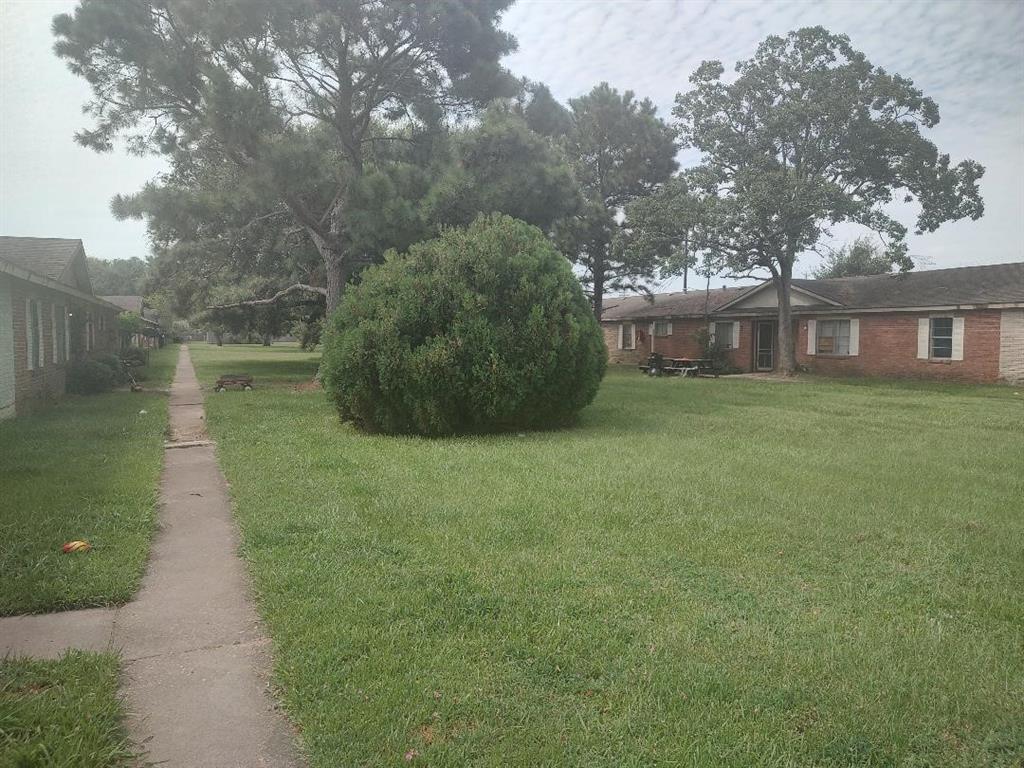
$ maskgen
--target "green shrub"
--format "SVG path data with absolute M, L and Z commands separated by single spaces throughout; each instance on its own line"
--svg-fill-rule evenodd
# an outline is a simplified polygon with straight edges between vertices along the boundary
M 149 350 L 133 346 L 122 349 L 119 354 L 120 360 L 125 364 L 132 367 L 142 367 L 148 364 Z
M 109 353 L 99 353 L 92 355 L 90 359 L 107 367 L 111 370 L 115 386 L 127 382 L 127 376 L 123 363 L 117 354 L 111 352 Z
M 447 230 L 437 239 L 412 246 L 406 256 L 388 253 L 383 264 L 364 271 L 361 283 L 351 287 L 328 325 L 321 371 L 323 381 L 342 418 L 367 431 L 439 435 L 559 426 L 568 422 L 594 398 L 607 363 L 601 331 L 590 306 L 568 264 L 537 228 L 503 215 L 478 218 L 469 228 Z
M 66 389 L 69 393 L 78 394 L 95 394 L 107 391 L 114 387 L 117 382 L 114 371 L 108 366 L 93 358 L 74 362 L 69 365 L 66 376 Z

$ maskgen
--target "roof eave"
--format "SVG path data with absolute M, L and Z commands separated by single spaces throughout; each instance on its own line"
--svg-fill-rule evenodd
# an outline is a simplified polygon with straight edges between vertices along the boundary
M 114 310 L 120 313 L 122 309 L 116 305 L 61 282 L 24 269 L 0 258 L 0 274 L 7 274 L 18 279 L 70 295 L 98 306 Z

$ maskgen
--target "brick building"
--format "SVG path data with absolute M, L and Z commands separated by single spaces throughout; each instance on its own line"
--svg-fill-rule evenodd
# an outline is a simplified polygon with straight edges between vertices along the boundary
M 792 300 L 797 365 L 811 371 L 828 375 L 931 378 L 978 382 L 1024 382 L 1024 262 L 1006 264 L 825 280 L 793 279 Z M 701 357 L 702 350 L 695 334 L 705 327 L 724 348 L 732 365 L 740 371 L 772 371 L 778 366 L 777 343 L 778 306 L 774 286 L 769 282 L 757 286 L 606 300 L 602 323 L 611 363 L 639 364 L 653 351 L 669 357 Z
M 46 238 L 0 237 L 0 419 L 30 410 L 34 405 L 64 395 L 67 362 L 89 354 L 113 351 L 117 349 L 119 308 L 95 296 L 91 289 L 84 249 L 81 240 Z

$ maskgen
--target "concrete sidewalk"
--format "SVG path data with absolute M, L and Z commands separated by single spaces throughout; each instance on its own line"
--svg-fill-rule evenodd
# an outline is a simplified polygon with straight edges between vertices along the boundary
M 120 609 L 98 609 L 0 620 L 0 653 L 54 657 L 70 647 L 94 650 L 119 649 L 124 663 L 124 686 L 129 712 L 128 726 L 135 743 L 147 751 L 147 759 L 163 766 L 301 766 L 295 747 L 296 736 L 283 716 L 275 709 L 267 687 L 271 663 L 268 646 L 252 602 L 245 566 L 237 555 L 238 540 L 224 478 L 217 465 L 213 446 L 206 441 L 202 396 L 186 346 L 182 347 L 170 396 L 170 446 L 183 442 L 199 444 L 165 451 L 161 488 L 160 528 L 154 540 L 147 572 L 136 600 Z

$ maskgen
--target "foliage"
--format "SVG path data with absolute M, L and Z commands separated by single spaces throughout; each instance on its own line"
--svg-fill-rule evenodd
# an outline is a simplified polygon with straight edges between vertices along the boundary
M 677 96 L 674 111 L 684 142 L 703 153 L 703 164 L 689 176 L 703 202 L 695 243 L 718 257 L 721 268 L 737 274 L 764 268 L 774 278 L 780 306 L 779 347 L 782 370 L 791 371 L 794 364 L 790 296 L 793 265 L 799 254 L 814 247 L 834 223 L 853 222 L 881 233 L 888 241 L 887 257 L 902 268 L 910 267 L 905 240 L 906 228 L 883 210 L 896 197 L 920 203 L 917 232 L 934 232 L 944 221 L 980 217 L 984 209 L 977 184 L 985 169 L 970 159 L 953 166 L 921 132 L 939 123 L 938 107 L 906 78 L 873 66 L 845 37 L 816 26 L 765 39 L 751 59 L 736 64 L 737 77 L 727 82 L 721 62 L 704 62 L 690 79 L 693 89 Z
M 73 15 L 61 14 L 54 21 L 57 54 L 91 85 L 94 99 L 86 108 L 96 125 L 77 134 L 78 142 L 101 151 L 109 150 L 118 136 L 128 136 L 130 149 L 161 152 L 177 157 L 194 152 L 212 152 L 241 179 L 240 190 L 258 189 L 257 198 L 274 204 L 260 215 L 281 214 L 320 255 L 326 280 L 328 312 L 333 311 L 349 276 L 366 260 L 351 205 L 369 175 L 391 180 L 389 145 L 429 141 L 447 118 L 462 115 L 496 97 L 513 95 L 516 83 L 500 66 L 500 58 L 515 48 L 515 40 L 496 26 L 509 0 L 467 3 L 453 0 L 425 3 L 379 0 L 357 3 L 325 3 L 314 0 L 210 3 L 198 13 L 194 3 L 182 0 L 154 4 L 146 0 L 81 0 Z
M 405 257 L 391 254 L 382 265 L 367 270 L 360 284 L 352 288 L 330 325 L 322 366 L 323 384 L 343 417 L 364 430 L 431 435 L 548 427 L 567 423 L 594 397 L 605 367 L 606 354 L 600 330 L 567 263 L 538 229 L 503 215 L 478 218 L 468 229 L 446 229 L 438 239 L 413 246 Z
M 148 262 L 137 257 L 110 260 L 87 257 L 90 282 L 95 295 L 142 295 L 147 291 L 150 274 Z
M 546 232 L 550 231 L 555 221 L 576 212 L 580 205 L 580 193 L 564 155 L 542 136 L 530 130 L 523 118 L 508 109 L 496 105 L 486 112 L 481 124 L 454 137 L 453 160 L 424 200 L 424 219 L 436 225 L 466 226 L 481 213 L 503 213 L 536 226 Z
M 293 328 L 292 333 L 298 338 L 300 348 L 304 351 L 312 351 L 320 344 L 323 332 L 324 322 L 323 315 L 315 319 L 306 319 L 298 321 Z
M 636 198 L 626 205 L 623 226 L 622 247 L 629 256 L 631 263 L 644 264 L 644 274 L 655 274 L 661 280 L 681 274 L 684 278 L 684 291 L 687 287 L 689 271 L 697 267 L 697 252 L 689 243 L 700 213 L 700 204 L 689 188 L 684 174 L 671 179 L 653 194 Z
M 712 369 L 718 373 L 731 373 L 736 372 L 727 348 L 722 346 L 710 331 L 709 327 L 703 326 L 693 334 L 701 350 L 701 357 L 711 362 Z
M 119 351 L 119 356 L 123 364 L 133 367 L 141 367 L 146 365 L 149 360 L 149 350 L 133 346 L 129 346 Z
M 118 382 L 116 368 L 99 360 L 87 358 L 70 363 L 66 372 L 66 389 L 67 393 L 88 395 L 101 393 L 111 390 Z
M 327 417 L 321 392 L 298 393 L 316 364 L 294 346 L 219 348 L 199 343 L 191 348 L 201 380 L 225 370 L 257 368 L 280 386 L 258 388 L 247 398 L 208 398 L 209 424 L 231 492 L 261 612 L 274 643 L 277 689 L 314 765 L 687 767 L 1018 766 L 1024 754 L 1024 619 L 1020 602 L 1024 540 L 1020 456 L 1024 454 L 1024 410 L 1010 387 L 810 379 L 801 385 L 733 379 L 650 378 L 613 365 L 576 429 L 439 441 L 360 435 Z M 771 467 L 771 455 L 788 458 L 783 472 Z M 947 461 L 951 442 L 966 460 Z
M 653 277 L 654 267 L 649 259 L 623 247 L 619 234 L 619 219 L 623 208 L 632 198 L 650 193 L 669 178 L 677 166 L 675 132 L 656 116 L 656 108 L 649 99 L 637 100 L 631 91 L 621 93 L 602 82 L 584 96 L 570 100 L 572 129 L 566 138 L 566 151 L 587 201 L 578 214 L 562 223 L 557 234 L 559 246 L 583 268 L 582 280 L 591 288 L 595 315 L 600 317 L 606 290 L 636 290 Z
M 821 267 L 812 273 L 814 278 L 821 279 L 886 274 L 892 271 L 893 263 L 891 258 L 881 250 L 874 241 L 866 237 L 860 237 L 838 249 L 830 251 Z M 909 268 L 910 264 L 903 264 L 904 271 Z

